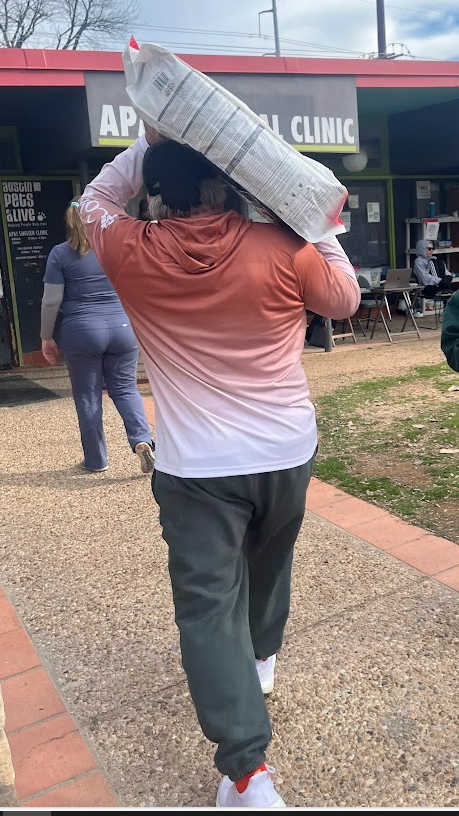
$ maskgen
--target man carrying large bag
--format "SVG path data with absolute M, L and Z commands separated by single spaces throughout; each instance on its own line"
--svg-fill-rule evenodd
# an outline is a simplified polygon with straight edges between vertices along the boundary
M 276 654 L 281 647 L 289 606 L 293 549 L 304 515 L 306 494 L 317 446 L 316 423 L 301 359 L 305 330 L 305 308 L 339 320 L 355 313 L 361 295 L 352 266 L 334 236 L 315 246 L 279 225 L 250 222 L 234 211 L 225 212 L 225 185 L 209 164 L 187 146 L 164 140 L 148 125 L 145 136 L 114 159 L 86 189 L 80 203 L 87 236 L 101 264 L 118 293 L 137 336 L 156 405 L 156 469 L 152 484 L 169 553 L 169 566 L 183 662 L 200 725 L 208 739 L 217 744 L 215 764 L 223 776 L 216 803 L 221 807 L 284 807 L 264 760 L 272 732 L 263 693 L 273 690 Z M 149 191 L 150 223 L 128 217 L 123 208 L 139 191 L 143 182 Z

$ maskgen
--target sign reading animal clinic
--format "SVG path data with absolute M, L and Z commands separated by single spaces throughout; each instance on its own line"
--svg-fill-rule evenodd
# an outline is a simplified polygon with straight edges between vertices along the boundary
M 324 77 L 320 76 L 296 75 L 209 74 L 210 78 L 217 82 L 243 101 L 288 143 L 305 152 L 325 152 L 346 153 L 359 152 L 359 143 L 357 98 L 355 80 L 347 76 Z M 143 126 L 130 102 L 125 90 L 124 74 L 107 74 L 96 72 L 85 74 L 85 80 L 92 146 L 127 146 L 143 132 Z

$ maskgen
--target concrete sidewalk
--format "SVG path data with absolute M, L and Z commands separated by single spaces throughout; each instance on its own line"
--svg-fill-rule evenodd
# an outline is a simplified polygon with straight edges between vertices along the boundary
M 132 807 L 214 806 L 219 775 L 212 767 L 213 747 L 201 736 L 181 665 L 167 569 L 167 557 L 148 480 L 138 474 L 137 461 L 127 446 L 120 419 L 109 403 L 104 411 L 111 469 L 105 474 L 84 474 L 75 466 L 81 459 L 76 418 L 63 373 L 52 385 L 66 396 L 54 401 L 1 409 L 0 480 L 2 492 L 0 578 L 4 593 L 0 600 L 0 675 L 19 800 L 28 807 L 113 806 Z M 277 784 L 288 805 L 316 807 L 360 806 L 455 807 L 459 805 L 458 625 L 459 547 L 398 521 L 379 509 L 314 480 L 295 560 L 292 612 L 269 706 L 275 729 L 268 759 L 277 769 Z

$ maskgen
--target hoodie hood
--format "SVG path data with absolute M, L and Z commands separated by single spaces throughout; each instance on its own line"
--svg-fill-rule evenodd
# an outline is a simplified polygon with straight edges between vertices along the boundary
M 159 229 L 155 234 L 155 241 L 159 241 L 174 262 L 187 272 L 194 274 L 204 273 L 208 270 L 217 266 L 229 256 L 236 247 L 244 234 L 251 227 L 251 223 L 234 211 L 218 214 L 210 214 L 174 219 L 163 219 L 158 222 Z
M 429 244 L 432 245 L 432 241 L 430 240 L 419 240 L 416 244 L 416 253 L 418 257 L 420 257 L 427 258 L 427 254 L 426 249 Z

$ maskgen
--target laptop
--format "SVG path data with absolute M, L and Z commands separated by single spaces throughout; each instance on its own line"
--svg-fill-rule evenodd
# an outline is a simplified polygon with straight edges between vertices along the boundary
M 412 274 L 412 270 L 408 268 L 406 269 L 389 269 L 385 280 L 381 284 L 381 288 L 388 289 L 404 288 L 410 286 L 410 282 Z

